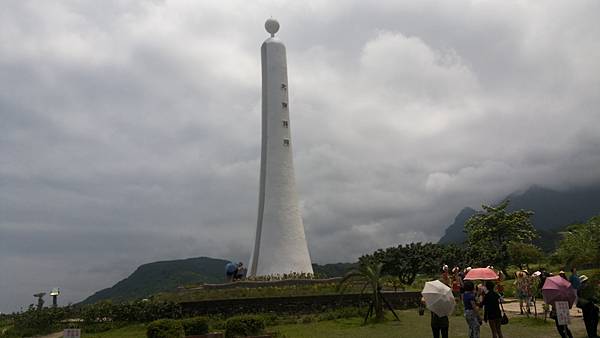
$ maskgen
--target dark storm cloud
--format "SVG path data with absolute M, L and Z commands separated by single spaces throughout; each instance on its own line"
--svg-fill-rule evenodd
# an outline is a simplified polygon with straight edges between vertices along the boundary
M 19 1 L 6 4 L 0 14 L 0 272 L 0 311 L 11 311 L 32 302 L 31 294 L 57 286 L 63 287 L 63 302 L 76 301 L 121 279 L 144 262 L 201 255 L 248 260 L 255 228 L 260 147 L 260 43 L 267 37 L 261 25 L 270 14 L 281 21 L 280 37 L 287 43 L 296 173 L 310 250 L 314 262 L 350 261 L 377 248 L 414 241 L 436 241 L 460 208 L 495 200 L 532 184 L 559 188 L 598 183 L 600 159 L 599 113 L 600 24 L 594 14 L 600 10 L 598 2 L 588 1 L 532 3 L 497 1 L 346 2 L 240 2 L 188 3 L 180 1 L 40 2 Z

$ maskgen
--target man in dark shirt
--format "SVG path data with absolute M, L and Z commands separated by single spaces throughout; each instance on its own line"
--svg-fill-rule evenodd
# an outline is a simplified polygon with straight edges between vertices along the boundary
M 581 285 L 578 291 L 578 296 L 577 307 L 582 308 L 583 318 L 587 333 L 589 338 L 598 338 L 597 329 L 599 318 L 598 316 L 600 311 L 597 304 L 599 303 L 598 294 L 599 294 L 597 280 L 592 281 L 588 281 L 588 277 L 583 274 L 580 278 Z
M 441 338 L 448 338 L 449 322 L 448 316 L 445 316 L 441 317 L 436 314 L 432 311 L 431 314 L 431 326 L 434 338 L 440 338 L 440 334 L 441 334 Z
M 542 267 L 540 270 L 539 281 L 538 290 L 540 294 L 546 279 L 546 278 L 550 276 L 550 274 L 546 269 Z
M 488 280 L 485 284 L 486 290 L 487 288 L 482 304 L 484 308 L 484 321 L 489 323 L 493 338 L 503 338 L 501 327 L 501 314 L 499 302 L 500 296 L 494 290 L 495 286 L 494 282 Z

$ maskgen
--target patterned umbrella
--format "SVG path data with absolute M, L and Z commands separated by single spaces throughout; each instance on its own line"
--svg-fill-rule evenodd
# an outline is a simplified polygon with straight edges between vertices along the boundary
M 571 288 L 571 283 L 560 276 L 547 277 L 542 288 L 542 293 L 544 300 L 545 304 L 552 304 L 557 301 L 568 301 L 571 308 L 576 299 L 576 293 L 575 289 Z
M 474 268 L 469 271 L 464 278 L 464 280 L 496 280 L 499 278 L 495 271 L 489 268 Z
M 455 300 L 450 288 L 438 280 L 426 282 L 424 288 L 421 293 L 425 301 L 427 308 L 441 317 L 450 315 L 454 312 L 455 304 Z

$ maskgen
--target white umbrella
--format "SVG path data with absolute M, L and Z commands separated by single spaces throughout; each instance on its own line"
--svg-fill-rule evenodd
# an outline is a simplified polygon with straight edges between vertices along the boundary
M 421 293 L 429 310 L 441 317 L 450 315 L 454 312 L 455 306 L 455 300 L 450 288 L 438 280 L 426 282 L 424 288 Z

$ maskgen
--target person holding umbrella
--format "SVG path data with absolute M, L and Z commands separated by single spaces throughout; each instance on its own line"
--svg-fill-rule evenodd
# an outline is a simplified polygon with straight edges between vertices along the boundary
M 438 280 L 426 282 L 424 288 L 421 293 L 422 295 L 422 301 L 431 312 L 431 325 L 433 336 L 435 338 L 440 338 L 440 333 L 442 338 L 448 338 L 449 323 L 448 316 L 455 311 L 455 300 L 451 288 Z
M 554 319 L 556 328 L 561 337 L 562 338 L 573 338 L 572 332 L 569 329 L 567 324 L 562 325 L 560 324 L 559 323 L 557 312 L 554 304 L 552 307 L 550 314 L 550 318 Z
M 449 326 L 449 321 L 448 316 L 438 316 L 435 312 L 431 311 L 431 325 L 433 336 L 433 338 L 440 338 L 440 333 L 442 338 L 448 338 Z
M 556 302 L 567 302 L 570 309 L 576 299 L 576 295 L 574 290 L 571 286 L 571 283 L 559 274 L 560 275 L 546 278 L 544 285 L 542 288 L 542 293 L 545 304 L 552 304 L 552 310 L 549 317 L 554 318 L 557 330 L 562 338 L 573 338 L 572 334 L 566 323 L 567 322 L 559 323 L 559 316 L 556 309 Z

